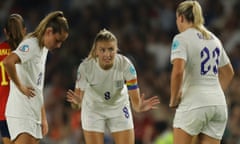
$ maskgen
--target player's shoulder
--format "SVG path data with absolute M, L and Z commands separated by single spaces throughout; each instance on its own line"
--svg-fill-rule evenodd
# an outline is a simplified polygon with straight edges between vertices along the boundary
M 11 49 L 9 44 L 5 41 L 5 42 L 0 43 L 0 61 L 2 61 L 5 57 L 11 53 Z
M 196 40 L 198 30 L 197 32 L 197 30 L 193 28 L 190 28 L 180 33 L 175 35 L 173 41 L 177 43 L 188 43 Z
M 131 62 L 128 57 L 121 54 L 116 54 L 116 55 L 115 59 L 117 63 L 131 63 Z
M 19 50 L 24 51 L 28 51 L 29 49 L 33 49 L 40 46 L 38 44 L 38 39 L 33 37 L 29 37 L 31 38 L 22 39 L 24 40 L 19 44 L 18 48 L 19 46 Z
M 184 41 L 186 39 L 186 35 L 185 32 L 181 32 L 183 33 L 179 33 L 174 36 L 173 41 Z
M 9 48 L 10 50 L 10 45 L 6 42 L 8 41 L 3 41 L 5 42 L 1 42 L 0 45 L 0 49 L 4 49 Z
M 95 62 L 93 61 L 97 61 L 96 60 L 95 58 L 84 58 L 86 59 L 82 59 L 80 63 L 80 65 L 84 66 L 91 65 Z
M 23 44 L 36 45 L 38 45 L 38 39 L 34 37 L 31 37 L 23 39 L 24 40 L 20 43 Z
M 88 72 L 92 71 L 95 65 L 95 63 L 98 61 L 94 58 L 86 58 L 82 60 L 81 61 L 79 65 L 79 69 L 81 69 Z
M 128 66 L 131 65 L 131 62 L 128 57 L 125 56 L 121 54 L 116 54 L 114 63 L 115 67 L 117 67 L 119 69 L 123 69 Z
M 176 35 L 176 37 L 190 38 L 194 36 L 194 34 L 195 36 L 198 31 L 197 30 L 193 28 L 190 28 Z
M 212 39 L 218 41 L 216 42 L 220 42 L 221 44 L 221 40 L 213 33 L 209 31 L 209 35 L 210 34 Z
M 134 66 L 132 62 L 128 57 L 121 54 L 117 54 L 115 58 L 114 67 L 120 71 L 123 71 L 129 68 L 130 67 L 132 67 L 134 70 Z

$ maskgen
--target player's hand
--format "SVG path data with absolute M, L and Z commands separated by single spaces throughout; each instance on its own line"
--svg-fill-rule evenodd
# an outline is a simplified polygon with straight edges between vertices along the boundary
M 34 97 L 35 96 L 35 92 L 34 88 L 30 87 L 27 87 L 22 85 L 22 86 L 19 87 L 19 90 L 25 95 L 29 98 Z
M 141 112 L 146 111 L 153 109 L 158 109 L 157 105 L 160 103 L 158 96 L 154 96 L 145 100 L 144 98 L 145 96 L 143 93 L 141 96 L 142 105 L 141 103 L 140 111 L 143 111 Z
M 67 94 L 66 98 L 67 96 L 67 101 L 77 105 L 80 103 L 81 103 L 81 96 L 77 94 L 73 91 L 72 90 L 68 90 Z
M 170 103 L 169 106 L 169 107 L 174 109 L 178 108 L 178 104 L 176 105 Z
M 178 96 L 175 97 L 171 96 L 169 107 L 174 109 L 178 108 L 179 105 L 181 101 L 182 92 L 180 92 Z

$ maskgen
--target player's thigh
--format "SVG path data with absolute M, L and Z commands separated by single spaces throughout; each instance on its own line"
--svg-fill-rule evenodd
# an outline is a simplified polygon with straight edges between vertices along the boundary
M 13 144 L 10 139 L 11 138 L 8 138 L 4 137 L 3 139 L 2 137 L 3 144 Z
M 17 139 L 20 135 L 25 134 L 22 137 L 24 138 L 26 134 L 27 134 L 36 139 L 41 139 L 42 137 L 42 129 L 41 124 L 35 121 L 30 119 L 26 119 L 11 117 L 7 117 L 7 122 L 11 138 L 11 140 L 13 140 Z
M 199 114 L 198 112 L 200 111 L 193 110 L 189 110 L 187 111 L 176 111 L 173 122 L 173 127 L 177 129 L 178 130 L 175 132 L 179 133 L 179 132 L 183 131 L 189 135 L 194 136 L 194 135 L 198 135 L 200 133 L 204 123 L 204 121 L 201 115 L 201 113 Z M 178 131 L 179 128 L 181 131 Z
M 198 112 L 203 110 L 193 109 L 195 110 L 181 111 L 176 111 L 174 118 L 173 125 L 174 129 L 173 133 L 174 137 L 174 144 L 188 144 L 195 143 L 191 141 L 195 140 L 193 138 L 201 132 L 201 128 L 203 127 L 204 123 L 201 113 Z
M 111 117 L 108 117 L 106 124 L 107 127 L 111 133 L 115 142 L 115 144 L 134 144 L 134 131 L 133 118 L 130 106 L 128 105 L 126 105 L 121 108 L 117 109 L 113 111 Z
M 104 144 L 104 133 L 100 132 L 96 132 L 83 130 L 84 134 L 85 143 L 88 144 Z
M 174 128 L 173 130 L 173 134 L 174 144 L 191 144 L 192 142 L 193 136 L 189 134 L 185 131 L 180 128 Z
M 92 110 L 92 109 L 85 106 L 86 107 L 82 107 L 81 116 L 81 121 L 83 130 L 90 132 L 97 132 L 104 133 L 105 129 L 105 118 L 102 114 L 97 111 Z
M 193 136 L 191 144 L 199 144 L 199 135 L 195 135 L 197 136 Z
M 14 141 L 14 144 L 39 144 L 39 139 L 34 138 L 33 136 L 27 133 L 21 133 L 21 135 L 20 133 Z
M 199 143 L 197 144 L 220 144 L 220 140 L 216 139 L 205 134 L 201 133 L 200 135 L 199 133 Z
M 128 129 L 130 130 L 126 130 L 117 132 L 113 132 L 112 134 L 115 144 L 134 144 L 134 130 L 132 129 Z
M 117 109 L 115 111 L 115 116 L 108 117 L 108 119 L 106 121 L 106 125 L 110 132 L 113 133 L 127 130 L 135 128 L 134 127 L 133 122 L 133 118 L 130 106 L 124 106 L 123 108 Z

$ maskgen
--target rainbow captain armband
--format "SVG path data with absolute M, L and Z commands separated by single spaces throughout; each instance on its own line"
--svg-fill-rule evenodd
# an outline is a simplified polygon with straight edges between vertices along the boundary
M 126 83 L 128 90 L 133 90 L 138 88 L 137 79 L 133 79 L 131 80 L 126 82 Z

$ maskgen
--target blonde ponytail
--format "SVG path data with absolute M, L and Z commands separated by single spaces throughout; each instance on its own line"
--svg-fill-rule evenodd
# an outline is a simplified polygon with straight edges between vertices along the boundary
M 177 13 L 184 16 L 188 22 L 192 22 L 193 23 L 193 27 L 200 31 L 205 39 L 211 39 L 211 36 L 209 31 L 205 28 L 204 24 L 204 20 L 202 12 L 202 9 L 200 5 L 197 1 L 185 1 L 181 3 L 180 3 L 177 9 Z
M 46 28 L 51 27 L 53 28 L 53 33 L 61 33 L 63 31 L 68 32 L 69 28 L 67 20 L 64 16 L 63 12 L 61 11 L 55 11 L 50 13 L 46 16 L 45 16 L 36 28 L 35 31 L 29 34 L 28 37 L 36 37 L 39 41 L 39 46 L 42 48 L 44 46 L 43 41 L 43 36 L 45 32 Z
M 192 7 L 192 11 L 194 18 L 193 25 L 196 29 L 200 31 L 205 39 L 211 39 L 211 36 L 209 32 L 205 27 L 204 24 L 204 20 L 202 12 L 202 9 L 200 5 L 197 1 L 192 1 L 193 5 Z

